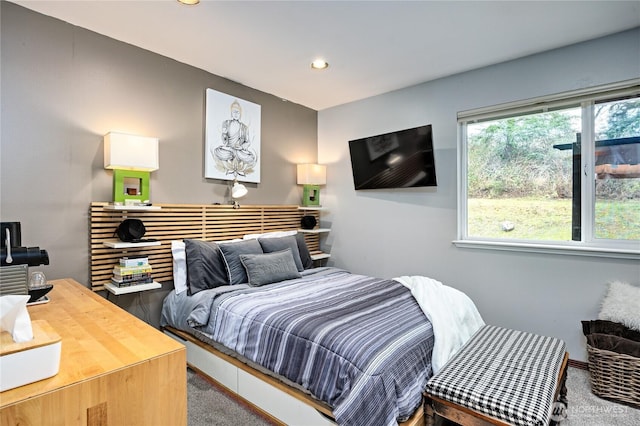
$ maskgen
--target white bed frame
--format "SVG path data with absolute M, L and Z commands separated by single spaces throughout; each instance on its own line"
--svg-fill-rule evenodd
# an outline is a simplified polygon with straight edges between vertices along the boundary
M 211 347 L 194 339 L 185 333 L 174 329 L 165 329 L 164 333 L 187 346 L 187 363 L 191 368 L 213 380 L 232 394 L 240 398 L 257 409 L 262 413 L 278 423 L 293 425 L 322 426 L 335 425 L 333 421 L 322 415 L 319 410 L 330 416 L 332 410 L 305 395 L 303 396 L 310 400 L 305 403 L 300 400 L 300 396 L 292 396 L 287 390 L 292 389 L 282 383 Z

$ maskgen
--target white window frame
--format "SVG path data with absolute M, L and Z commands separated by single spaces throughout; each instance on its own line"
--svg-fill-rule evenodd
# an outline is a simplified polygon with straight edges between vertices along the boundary
M 467 162 L 466 125 L 480 120 L 495 119 L 532 112 L 541 112 L 578 105 L 582 108 L 582 122 L 581 165 L 582 175 L 588 177 L 594 175 L 594 151 L 593 106 L 596 100 L 640 94 L 640 78 L 597 87 L 471 110 L 458 112 L 458 187 L 458 230 L 457 239 L 452 242 L 458 247 L 467 248 L 531 252 L 570 255 L 607 257 L 640 260 L 640 241 L 604 240 L 593 239 L 595 195 L 592 179 L 581 179 L 582 196 L 581 201 L 581 241 L 562 241 L 556 242 L 528 240 L 507 240 L 468 236 L 467 219 Z

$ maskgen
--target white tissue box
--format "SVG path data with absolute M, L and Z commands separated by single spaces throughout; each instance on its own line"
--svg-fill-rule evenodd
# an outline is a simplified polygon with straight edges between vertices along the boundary
M 61 349 L 61 338 L 45 320 L 33 320 L 32 327 L 34 338 L 29 341 L 21 343 L 14 342 L 10 333 L 3 331 L 0 335 L 0 392 L 51 377 L 57 374 L 59 370 Z

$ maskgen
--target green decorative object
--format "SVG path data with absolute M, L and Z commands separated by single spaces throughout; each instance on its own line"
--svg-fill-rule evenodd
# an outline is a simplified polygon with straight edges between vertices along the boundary
M 303 192 L 302 205 L 306 207 L 309 206 L 320 206 L 320 186 L 318 185 L 305 184 L 303 187 Z
M 150 200 L 150 192 L 149 187 L 150 175 L 150 171 L 138 171 L 132 170 L 114 169 L 113 178 L 113 182 L 114 192 L 113 201 L 123 203 L 127 200 L 135 200 L 139 202 Z

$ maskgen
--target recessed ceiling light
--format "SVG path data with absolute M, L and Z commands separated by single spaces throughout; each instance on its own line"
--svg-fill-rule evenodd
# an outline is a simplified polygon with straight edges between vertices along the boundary
M 321 59 L 315 59 L 311 64 L 311 68 L 315 69 L 320 70 L 328 68 L 329 64 L 325 60 Z
M 187 5 L 194 5 L 199 4 L 200 0 L 176 0 L 180 3 Z

